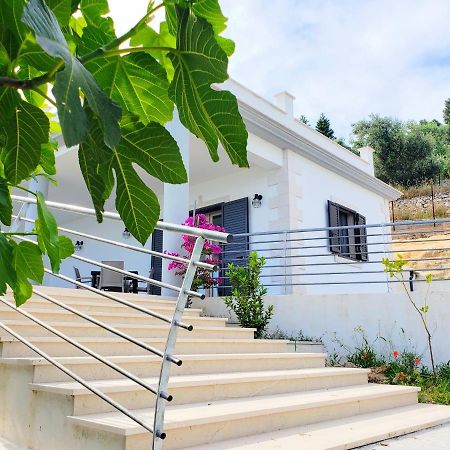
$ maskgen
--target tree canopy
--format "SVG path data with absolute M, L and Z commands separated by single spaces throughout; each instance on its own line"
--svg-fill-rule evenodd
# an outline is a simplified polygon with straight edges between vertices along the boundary
M 429 123 L 421 123 L 417 124 L 412 122 L 405 124 L 396 119 L 371 114 L 370 119 L 357 122 L 352 126 L 354 138 L 353 144 L 355 148 L 370 146 L 375 149 L 375 166 L 376 176 L 386 182 L 406 186 L 415 185 L 434 178 L 440 173 L 440 166 L 435 156 L 435 149 L 436 135 L 426 130 L 435 128 Z
M 116 188 L 116 207 L 128 230 L 144 245 L 161 215 L 157 196 L 142 180 L 135 168 L 136 164 L 152 176 L 166 183 L 186 183 L 187 175 L 177 143 L 164 126 L 173 116 L 176 106 L 181 123 L 192 133 L 204 142 L 213 161 L 218 161 L 219 142 L 233 164 L 248 168 L 246 148 L 247 133 L 235 98 L 230 92 L 211 87 L 228 79 L 228 57 L 234 52 L 234 42 L 221 36 L 227 24 L 217 0 L 173 0 L 149 1 L 147 13 L 125 34 L 117 36 L 106 0 L 1 0 L 0 5 L 0 219 L 3 225 L 0 234 L 0 294 L 5 294 L 8 285 L 12 288 L 18 306 L 31 296 L 30 279 L 41 282 L 44 272 L 42 258 L 47 253 L 53 270 L 58 271 L 62 259 L 73 253 L 72 241 L 58 234 L 57 223 L 45 204 L 42 194 L 36 193 L 38 215 L 32 235 L 37 236 L 37 245 L 24 240 L 17 232 L 3 230 L 12 223 L 12 188 L 26 189 L 22 184 L 33 177 L 51 177 L 55 175 L 55 131 L 61 131 L 66 147 L 78 146 L 80 170 L 92 199 L 98 221 L 102 221 L 105 202 Z M 162 9 L 166 19 L 157 27 L 152 25 L 153 14 Z
M 318 131 L 327 137 L 331 139 L 335 138 L 333 129 L 331 127 L 329 119 L 322 113 L 319 118 L 316 124 L 316 130 Z

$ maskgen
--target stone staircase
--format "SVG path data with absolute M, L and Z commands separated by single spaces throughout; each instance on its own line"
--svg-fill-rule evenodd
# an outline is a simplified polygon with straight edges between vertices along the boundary
M 417 388 L 367 384 L 367 370 L 325 367 L 325 355 L 314 353 L 289 353 L 286 341 L 253 339 L 253 330 L 226 326 L 227 319 L 201 317 L 201 309 L 188 309 L 183 321 L 194 325 L 194 332 L 180 330 L 176 353 L 184 361 L 181 367 L 173 366 L 169 392 L 175 397 L 166 410 L 164 449 L 316 449 L 347 449 L 450 421 L 450 407 L 417 404 Z M 0 450 L 148 450 L 152 447 L 149 433 L 0 329 L 0 437 Z M 4 305 L 0 305 L 0 321 L 17 332 L 112 398 L 152 424 L 155 397 L 137 385 L 43 329 Z M 24 309 L 143 379 L 152 386 L 157 384 L 161 360 L 133 344 L 127 342 L 36 296 L 25 305 Z M 40 288 L 61 301 L 142 340 L 162 349 L 168 325 L 84 290 Z M 129 300 L 163 314 L 171 314 L 174 306 L 173 299 L 123 294 Z

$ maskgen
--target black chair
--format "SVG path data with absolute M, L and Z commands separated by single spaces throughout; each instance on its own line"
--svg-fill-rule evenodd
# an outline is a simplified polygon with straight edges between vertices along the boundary
M 92 283 L 92 277 L 88 276 L 86 277 L 82 277 L 78 268 L 74 266 L 73 267 L 75 274 L 75 280 L 81 283 L 90 284 Z M 82 288 L 78 285 L 76 285 L 76 288 L 78 289 Z

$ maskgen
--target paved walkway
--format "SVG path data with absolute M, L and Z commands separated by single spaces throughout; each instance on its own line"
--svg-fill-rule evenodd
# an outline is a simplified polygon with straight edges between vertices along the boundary
M 450 424 L 446 424 L 446 425 L 435 427 L 425 430 L 400 437 L 383 441 L 377 444 L 371 444 L 360 448 L 360 450 L 440 450 L 450 450 Z

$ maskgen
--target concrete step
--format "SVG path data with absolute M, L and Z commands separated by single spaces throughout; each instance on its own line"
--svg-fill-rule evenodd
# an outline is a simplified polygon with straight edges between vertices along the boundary
M 8 440 L 5 439 L 0 436 L 0 450 L 26 450 L 24 447 L 16 445 Z
M 185 338 L 178 339 L 175 351 L 176 354 L 219 353 L 259 353 L 287 352 L 287 341 L 281 340 L 226 339 L 219 339 L 213 338 L 205 339 Z M 106 356 L 121 355 L 140 355 L 150 353 L 130 342 L 118 338 L 94 337 L 85 338 L 80 336 L 77 341 L 92 350 Z M 81 356 L 85 354 L 70 344 L 56 337 L 28 337 L 27 339 L 43 351 L 53 356 L 63 357 L 68 356 Z M 0 358 L 37 356 L 34 352 L 19 341 L 13 338 L 0 338 Z M 163 338 L 143 338 L 142 341 L 159 349 L 163 350 L 167 341 Z
M 178 375 L 213 374 L 224 372 L 230 373 L 252 371 L 262 371 L 274 369 L 281 370 L 313 368 L 320 368 L 325 366 L 325 354 L 314 353 L 310 354 L 290 353 L 239 353 L 235 354 L 204 354 L 178 355 L 183 362 L 181 366 L 172 366 L 171 374 Z M 36 383 L 64 381 L 73 380 L 47 361 L 39 357 L 30 358 L 0 358 L 0 367 L 15 367 L 19 370 L 27 370 L 32 372 L 30 379 Z M 111 369 L 90 357 L 61 357 L 56 360 L 86 380 L 117 379 L 117 372 Z M 147 355 L 137 355 L 133 356 L 112 356 L 107 359 L 141 377 L 159 376 L 161 361 L 160 357 Z
M 208 326 L 198 325 L 191 331 L 179 328 L 179 337 L 185 337 L 203 339 L 215 338 L 228 339 L 252 339 L 254 336 L 255 329 L 250 329 L 231 327 Z M 49 324 L 59 331 L 71 337 L 109 337 L 114 335 L 106 329 L 102 328 L 83 319 L 78 322 L 52 322 Z M 135 337 L 166 337 L 169 330 L 169 324 L 161 323 L 159 324 L 123 324 L 118 323 L 112 324 L 117 330 Z M 32 336 L 37 337 L 54 336 L 51 332 L 39 325 L 26 318 L 23 320 L 2 320 L 2 322 L 20 335 L 26 337 Z M 10 336 L 5 330 L 0 329 L 0 338 Z
M 112 324 L 117 323 L 149 324 L 147 325 L 164 323 L 161 320 L 143 313 L 127 308 L 122 311 L 111 310 L 99 311 L 94 311 L 91 306 L 86 308 L 70 305 L 72 307 L 100 321 Z M 22 308 L 39 319 L 48 322 L 78 322 L 83 320 L 78 316 L 57 306 L 53 305 L 53 308 L 49 307 L 24 305 Z M 197 314 L 193 316 L 189 314 L 189 309 L 183 317 L 183 321 L 192 325 L 219 326 L 223 327 L 227 323 L 228 319 L 219 317 L 201 317 Z M 24 320 L 24 316 L 18 312 L 0 303 L 0 316 L 5 320 Z M 174 311 L 164 311 L 166 317 L 171 318 Z M 162 311 L 154 311 L 161 313 Z
M 170 378 L 169 393 L 173 395 L 173 400 L 170 404 L 183 404 L 215 401 L 236 398 L 246 398 L 259 396 L 301 392 L 312 390 L 333 388 L 345 386 L 367 384 L 368 370 L 362 369 L 334 368 L 317 368 L 311 369 L 277 370 L 250 372 L 189 375 L 174 375 Z M 44 392 L 64 396 L 64 403 L 73 402 L 73 410 L 72 414 L 77 415 L 115 411 L 113 407 L 96 396 L 77 382 L 59 382 L 57 383 L 32 383 L 31 388 L 37 394 Z M 132 409 L 141 409 L 154 407 L 155 395 L 127 379 L 91 381 L 91 385 L 102 391 L 125 407 Z M 150 385 L 157 388 L 158 382 L 158 377 L 144 379 Z
M 85 311 L 101 311 L 125 313 L 135 313 L 137 311 L 125 305 L 123 305 L 112 300 L 98 296 L 90 298 L 76 297 L 61 295 L 53 295 L 54 298 L 59 301 L 75 308 L 79 308 Z M 141 307 L 166 315 L 172 315 L 174 310 L 174 303 L 162 303 L 151 301 L 146 303 L 146 300 L 140 300 L 140 295 L 135 295 L 131 298 L 123 297 L 129 302 Z M 47 300 L 40 297 L 33 297 L 23 305 L 23 309 L 34 308 L 42 308 L 54 310 L 58 307 Z M 188 308 L 184 311 L 186 316 L 199 316 L 202 310 L 197 308 Z M 4 297 L 9 301 L 14 304 L 14 300 L 10 294 Z M 11 309 L 1 303 L 0 310 Z M 124 294 L 117 295 L 122 298 Z
M 273 396 L 221 400 L 212 402 L 183 405 L 168 405 L 166 412 L 165 430 L 168 436 L 164 442 L 165 450 L 185 448 L 191 446 L 207 444 L 211 445 L 224 440 L 326 421 L 416 404 L 418 388 L 402 386 L 376 385 L 362 385 L 307 392 L 280 394 Z M 143 450 L 148 446 L 148 434 L 145 430 L 130 419 L 117 412 L 72 416 L 67 419 L 72 425 L 93 430 L 102 434 L 113 434 L 126 439 L 126 449 Z M 149 423 L 153 422 L 153 409 L 134 410 L 134 412 L 141 418 Z
M 344 450 L 356 448 L 369 444 L 450 422 L 450 406 L 418 404 L 409 406 L 360 415 L 354 417 L 293 428 L 215 443 L 214 450 L 284 450 L 291 449 L 314 450 Z M 186 450 L 211 450 L 210 444 L 192 447 Z M 422 450 L 432 450 L 430 447 Z
M 71 298 L 82 299 L 93 299 L 107 301 L 111 301 L 98 294 L 85 289 L 75 289 L 44 286 L 37 286 L 36 288 L 40 291 L 50 296 L 54 296 L 58 298 L 63 298 L 67 299 Z M 158 305 L 163 305 L 174 306 L 176 301 L 176 297 L 128 293 L 116 292 L 110 292 L 110 294 L 129 300 L 134 300 L 138 302 L 152 302 Z M 33 296 L 32 299 L 38 296 Z

